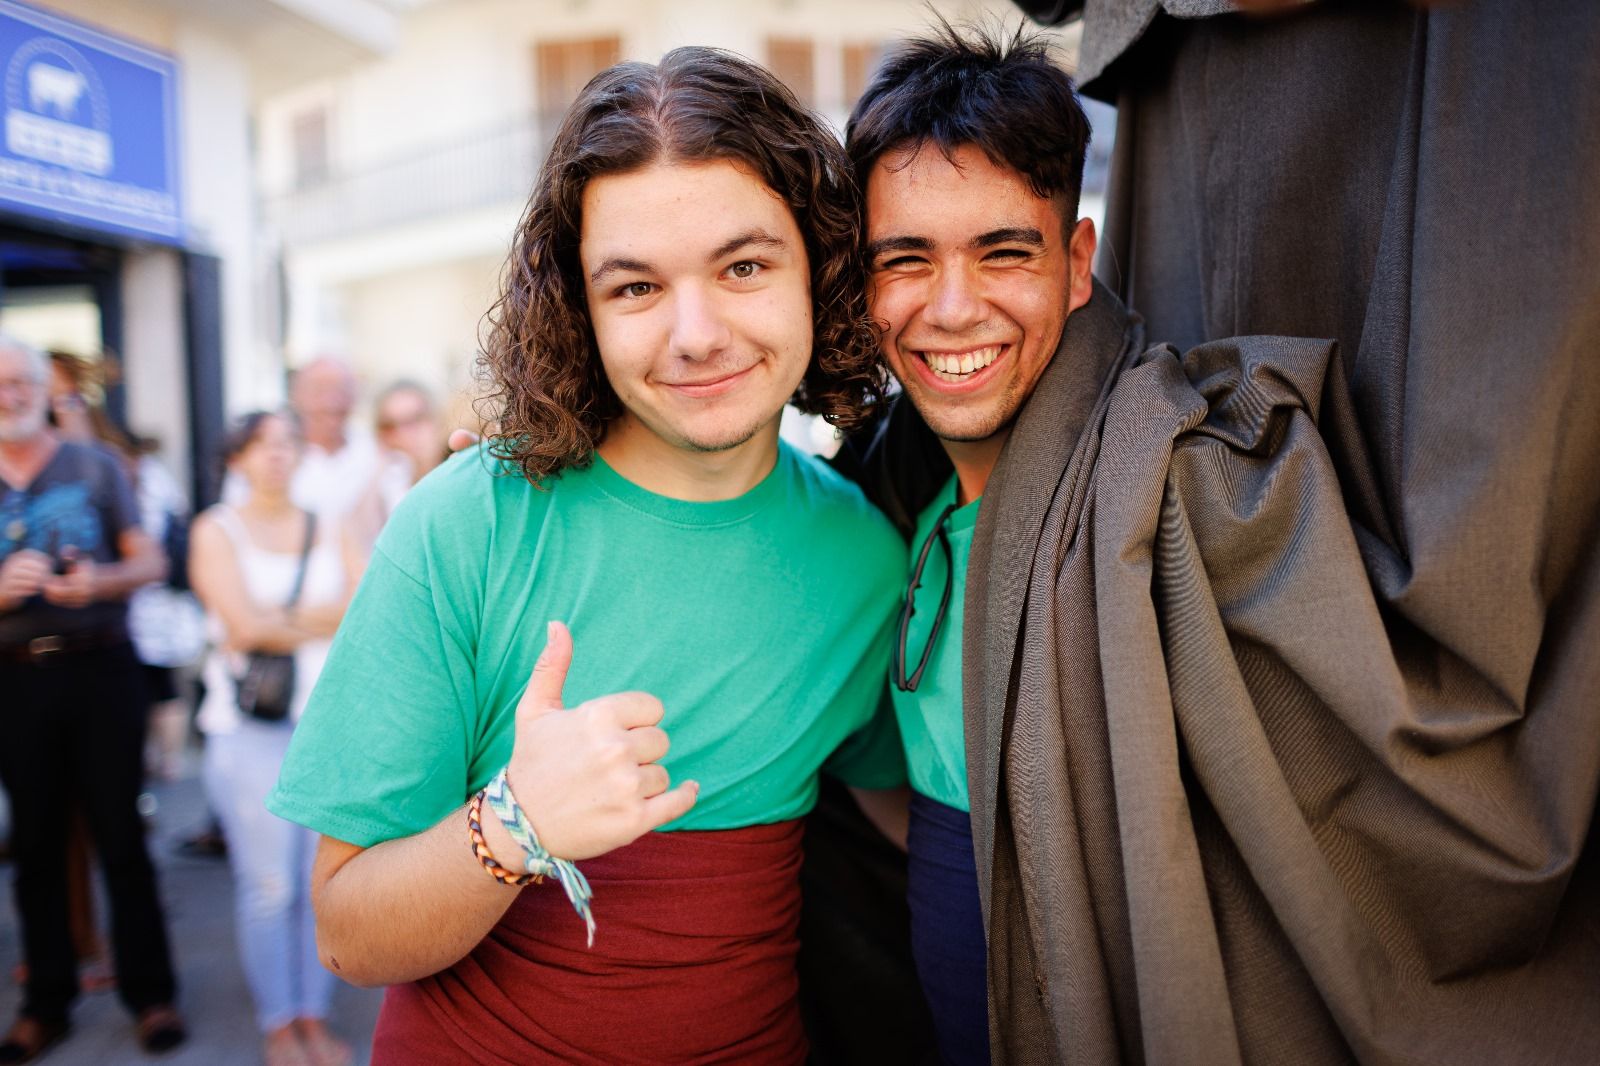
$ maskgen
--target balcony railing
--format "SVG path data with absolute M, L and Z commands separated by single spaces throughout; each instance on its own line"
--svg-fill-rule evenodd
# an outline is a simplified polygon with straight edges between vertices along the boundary
M 268 198 L 264 208 L 287 245 L 335 240 L 362 232 L 501 203 L 520 203 L 527 198 L 546 147 L 545 128 L 553 128 L 531 116 L 513 123 L 475 133 L 459 140 L 427 146 L 403 158 L 333 176 L 316 185 Z

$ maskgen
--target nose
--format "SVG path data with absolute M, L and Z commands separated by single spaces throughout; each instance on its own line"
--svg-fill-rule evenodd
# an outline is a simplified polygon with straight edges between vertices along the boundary
M 670 340 L 674 354 L 698 361 L 713 357 L 727 348 L 731 340 L 731 332 L 721 313 L 715 295 L 698 285 L 680 285 L 674 294 L 672 331 Z
M 985 319 L 985 304 L 974 280 L 967 272 L 959 269 L 943 270 L 932 283 L 932 289 L 923 316 L 928 324 L 950 333 L 961 333 L 978 325 Z

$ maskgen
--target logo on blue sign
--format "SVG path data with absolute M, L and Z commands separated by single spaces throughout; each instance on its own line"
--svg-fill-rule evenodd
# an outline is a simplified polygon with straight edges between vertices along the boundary
M 5 76 L 5 146 L 11 153 L 103 177 L 112 170 L 113 156 L 109 105 L 104 88 L 93 66 L 71 45 L 49 37 L 36 37 L 18 49 L 11 58 Z
M 176 127 L 176 65 L 170 57 L 72 21 L 7 0 L 0 0 L 0 64 L 4 71 L 0 145 L 0 207 L 75 225 L 168 241 L 182 239 Z

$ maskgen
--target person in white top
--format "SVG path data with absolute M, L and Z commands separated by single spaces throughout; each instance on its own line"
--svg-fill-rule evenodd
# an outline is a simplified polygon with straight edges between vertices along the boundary
M 341 535 L 335 523 L 319 515 L 297 595 L 308 513 L 291 498 L 290 488 L 302 450 L 293 421 L 283 414 L 259 412 L 244 416 L 223 443 L 227 469 L 247 490 L 241 503 L 214 505 L 195 520 L 191 537 L 191 582 L 207 612 L 215 646 L 204 667 L 206 691 L 198 722 L 207 737 L 203 775 L 208 797 L 223 825 L 236 884 L 236 924 L 241 956 L 255 1004 L 268 1066 L 341 1066 L 350 1060 L 350 1049 L 331 1035 L 325 1024 L 334 980 L 318 961 L 309 893 L 313 833 L 269 814 L 263 804 L 352 591 L 351 575 L 360 571 L 360 553 L 351 535 Z M 296 681 L 287 718 L 265 722 L 240 712 L 235 681 L 249 651 L 293 654 Z

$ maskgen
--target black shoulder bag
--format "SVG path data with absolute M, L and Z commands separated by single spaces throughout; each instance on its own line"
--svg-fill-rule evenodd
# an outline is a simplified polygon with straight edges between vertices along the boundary
M 252 650 L 247 655 L 245 670 L 235 678 L 238 709 L 245 715 L 262 721 L 277 722 L 288 718 L 295 689 L 295 657 L 293 653 L 272 653 Z M 304 583 L 309 555 L 314 540 L 316 520 L 314 514 L 307 512 L 304 538 L 292 591 L 284 607 L 291 611 L 297 603 Z

